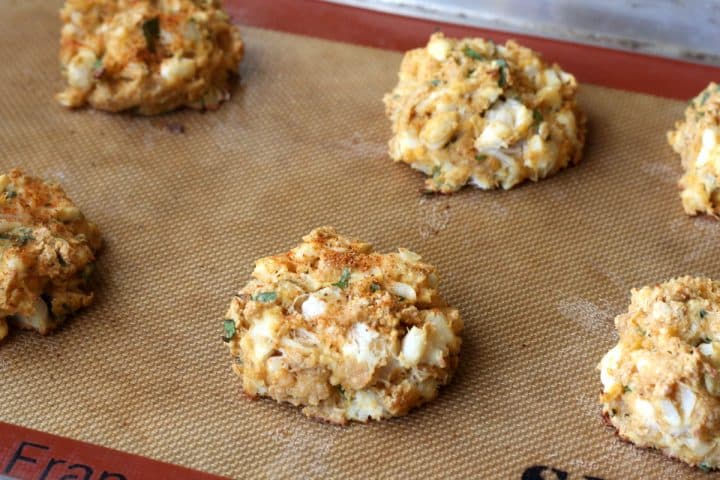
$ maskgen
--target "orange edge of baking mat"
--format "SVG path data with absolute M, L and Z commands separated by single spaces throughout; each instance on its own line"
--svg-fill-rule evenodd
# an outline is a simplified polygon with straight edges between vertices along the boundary
M 226 7 L 237 22 L 247 25 L 392 50 L 407 50 L 424 44 L 431 32 L 440 29 L 450 36 L 484 36 L 499 42 L 512 38 L 544 54 L 547 59 L 557 62 L 576 75 L 582 81 L 620 89 L 674 98 L 688 98 L 694 95 L 713 79 L 720 79 L 720 69 L 713 67 L 645 55 L 534 37 L 405 17 L 311 0 L 226 0 Z M 216 480 L 220 477 L 86 443 L 0 422 L 0 476 L 24 479 L 54 479 L 66 474 L 111 480 L 172 478 Z
M 222 477 L 199 472 L 182 467 L 119 451 L 0 422 L 0 478 L 51 480 L 61 478 L 86 478 L 110 480 L 155 480 L 165 478 L 193 480 L 224 480 Z
M 478 36 L 489 38 L 501 43 L 511 39 L 542 53 L 545 58 L 561 65 L 563 69 L 574 74 L 580 81 L 627 91 L 637 92 L 678 99 L 692 98 L 711 81 L 720 81 L 720 68 L 648 55 L 537 37 L 407 17 L 315 0 L 225 0 L 226 8 L 236 22 L 240 24 L 385 49 L 404 51 L 424 45 L 432 31 L 441 30 L 447 35 L 455 37 Z

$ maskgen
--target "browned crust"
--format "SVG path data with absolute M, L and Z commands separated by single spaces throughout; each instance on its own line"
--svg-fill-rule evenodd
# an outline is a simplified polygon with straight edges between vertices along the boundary
M 676 456 L 670 454 L 665 451 L 655 447 L 647 446 L 639 446 L 627 438 L 621 435 L 616 426 L 611 422 L 610 417 L 607 412 L 601 411 L 601 417 L 602 421 L 607 427 L 611 428 L 618 439 L 624 443 L 629 444 L 638 449 L 646 451 L 663 456 L 674 461 L 701 471 L 708 473 L 715 471 L 719 471 L 717 467 L 707 469 L 707 471 L 694 464 L 688 462 Z

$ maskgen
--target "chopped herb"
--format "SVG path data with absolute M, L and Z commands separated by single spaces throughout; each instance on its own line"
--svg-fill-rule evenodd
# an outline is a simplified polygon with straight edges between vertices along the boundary
M 12 199 L 16 197 L 18 193 L 13 190 L 7 190 L 5 193 L 7 199 Z
M 639 335 L 644 336 L 646 335 L 646 331 L 640 327 L 638 325 L 635 330 Z
M 341 386 L 343 385 L 336 385 L 336 388 L 339 394 L 344 398 L 346 398 L 346 394 L 345 389 Z
M 236 329 L 234 320 L 230 319 L 225 319 L 223 323 L 224 333 L 226 334 L 221 338 L 225 343 L 230 342 L 236 333 Z
M 142 28 L 144 36 L 146 41 L 147 47 L 149 51 L 155 53 L 155 49 L 156 43 L 160 37 L 160 26 L 159 17 L 154 17 L 154 18 L 147 20 L 142 24 Z
M 534 109 L 533 112 L 533 120 L 536 127 L 545 120 L 542 114 L 538 109 Z
M 499 67 L 499 71 L 500 75 L 498 81 L 498 85 L 503 88 L 507 86 L 507 81 L 506 70 L 508 66 L 506 61 L 503 59 L 498 59 L 497 63 Z
M 699 313 L 700 318 L 703 319 L 706 317 L 707 313 L 708 312 L 704 309 L 701 309 Z
M 100 78 L 102 77 L 104 73 L 104 68 L 103 61 L 101 58 L 97 58 L 93 65 L 93 74 L 94 78 Z
M 429 82 L 433 87 L 436 87 L 440 85 L 441 81 L 438 79 L 434 79 Z
M 623 389 L 624 393 L 628 393 L 633 391 L 631 387 L 626 385 L 626 386 L 623 387 Z
M 277 298 L 277 294 L 278 293 L 270 291 L 272 292 L 261 292 L 256 294 L 251 298 L 255 301 L 258 301 L 263 303 L 267 303 L 274 302 Z
M 379 284 L 373 282 L 370 286 L 370 290 L 373 292 L 375 292 L 379 291 L 381 287 L 380 286 Z
M 700 104 L 703 105 L 705 104 L 710 95 L 710 93 L 709 91 L 705 91 L 702 95 L 700 100 Z
M 487 159 L 487 155 L 483 154 L 477 154 L 476 153 L 475 158 L 478 162 L 481 162 Z
M 342 289 L 347 288 L 349 284 L 350 274 L 350 268 L 348 267 L 344 267 L 339 280 L 338 282 L 331 284 L 334 286 L 338 287 Z
M 701 463 L 700 465 L 699 463 L 699 467 L 704 473 L 708 473 L 713 470 L 713 467 L 710 466 L 704 463 Z
M 469 46 L 465 46 L 464 50 L 463 51 L 465 55 L 476 60 L 483 60 L 486 58 L 485 57 L 475 50 Z
M 92 263 L 88 263 L 83 269 L 81 273 L 81 278 L 82 276 L 83 281 L 87 282 L 91 276 L 94 270 L 94 266 Z
M 8 240 L 17 246 L 24 246 L 29 241 L 34 240 L 34 237 L 32 235 L 32 230 L 28 228 L 21 228 L 15 231 L 2 233 L 0 235 L 0 239 L 4 240 Z

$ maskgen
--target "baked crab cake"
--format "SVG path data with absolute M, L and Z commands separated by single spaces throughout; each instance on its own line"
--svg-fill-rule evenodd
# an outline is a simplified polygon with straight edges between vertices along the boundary
M 585 121 L 575 102 L 577 84 L 574 77 L 557 66 L 545 64 L 538 54 L 509 40 L 504 46 L 478 38 L 458 39 L 446 38 L 441 32 L 432 35 L 426 47 L 407 52 L 402 62 L 397 87 L 384 97 L 386 112 L 392 123 L 393 136 L 389 143 L 390 156 L 396 161 L 402 161 L 429 176 L 425 184 L 427 190 L 444 193 L 455 192 L 469 182 L 481 189 L 510 188 L 528 179 L 536 181 L 580 160 L 585 134 Z
M 101 245 L 100 233 L 96 225 L 88 221 L 60 187 L 26 175 L 16 169 L 0 176 L 0 340 L 7 336 L 9 327 L 13 325 L 21 328 L 35 330 L 44 335 L 49 333 L 62 323 L 71 313 L 92 303 L 93 295 L 88 288 L 88 281 L 93 269 L 95 256 Z
M 305 415 L 344 425 L 350 420 L 363 421 L 404 415 L 412 408 L 436 397 L 439 387 L 448 383 L 458 363 L 462 322 L 457 310 L 449 307 L 438 293 L 439 278 L 433 267 L 420 261 L 420 256 L 405 249 L 386 254 L 374 252 L 370 244 L 340 236 L 333 228 L 317 228 L 303 238 L 303 242 L 288 252 L 258 260 L 251 280 L 233 299 L 224 324 L 226 341 L 235 360 L 233 368 L 242 377 L 244 392 L 253 397 L 260 395 L 301 406 Z
M 229 96 L 231 82 L 236 75 L 243 53 L 243 44 L 239 32 L 222 9 L 220 0 L 67 0 L 60 14 L 62 22 L 60 57 L 63 75 L 67 83 L 66 89 L 57 95 L 57 100 L 66 107 L 81 107 L 87 104 L 99 110 L 115 111 L 132 110 L 145 115 L 157 114 L 185 106 L 197 109 L 215 109 Z
M 690 215 L 705 213 L 716 216 L 720 213 L 720 85 L 712 83 L 691 101 L 685 112 L 685 119 L 676 123 L 675 130 L 668 133 L 668 141 L 675 151 L 680 154 L 684 173 L 679 183 L 683 207 L 686 213 Z
M 706 278 L 682 277 L 657 285 L 634 290 L 628 312 L 618 316 L 615 321 L 619 336 L 619 343 L 603 357 L 599 367 L 603 389 L 601 397 L 603 413 L 609 423 L 616 428 L 621 437 L 639 446 L 659 449 L 666 454 L 707 470 L 720 467 L 720 283 Z

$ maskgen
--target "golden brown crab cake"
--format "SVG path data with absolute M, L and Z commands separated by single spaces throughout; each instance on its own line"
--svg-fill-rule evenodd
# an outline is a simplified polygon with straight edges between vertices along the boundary
M 141 114 L 151 115 L 169 111 L 184 106 L 199 109 L 214 109 L 230 96 L 230 87 L 243 55 L 243 44 L 238 29 L 232 25 L 219 0 L 67 0 L 60 14 L 62 22 L 60 57 L 67 88 L 56 97 L 63 106 L 81 107 L 87 104 L 97 109 L 116 112 L 131 109 Z
M 100 233 L 96 225 L 88 221 L 68 197 L 60 186 L 43 182 L 39 179 L 24 175 L 21 171 L 15 169 L 0 176 L 0 289 L 0 340 L 7 335 L 9 324 L 35 330 L 44 335 L 56 328 L 67 316 L 91 303 L 93 295 L 87 288 L 96 254 L 101 245 Z
M 702 92 L 691 101 L 685 112 L 685 119 L 676 123 L 675 130 L 668 133 L 668 141 L 675 151 L 680 154 L 684 173 L 679 182 L 683 207 L 686 213 L 690 215 L 705 213 L 716 216 L 720 213 L 720 85 L 711 82 Z
M 439 279 L 433 267 L 420 261 L 420 256 L 405 249 L 386 254 L 374 252 L 370 244 L 340 236 L 333 228 L 322 227 L 304 237 L 302 243 L 288 252 L 258 260 L 251 280 L 233 299 L 225 321 L 225 340 L 229 345 L 236 373 L 242 377 L 244 391 L 251 396 L 260 395 L 302 406 L 306 415 L 335 423 L 387 418 L 405 414 L 413 407 L 435 398 L 439 388 L 449 382 L 458 362 L 462 322 L 457 310 L 447 306 L 438 291 Z
M 619 334 L 619 343 L 606 354 L 598 366 L 603 386 L 601 398 L 603 413 L 609 423 L 616 428 L 621 437 L 639 446 L 655 448 L 670 456 L 707 470 L 720 467 L 720 351 L 720 283 L 706 278 L 682 277 L 657 285 L 634 290 L 628 312 L 617 317 L 614 321 Z
M 438 33 L 432 35 L 426 47 L 407 52 L 401 64 L 398 84 L 384 99 L 387 115 L 391 119 L 393 136 L 389 144 L 390 156 L 430 176 L 425 185 L 427 190 L 447 193 L 457 191 L 469 182 L 481 189 L 510 188 L 528 179 L 536 181 L 580 160 L 585 136 L 585 121 L 575 102 L 577 84 L 574 77 L 557 66 L 545 64 L 538 54 L 509 40 L 504 46 L 478 38 L 453 39 Z

